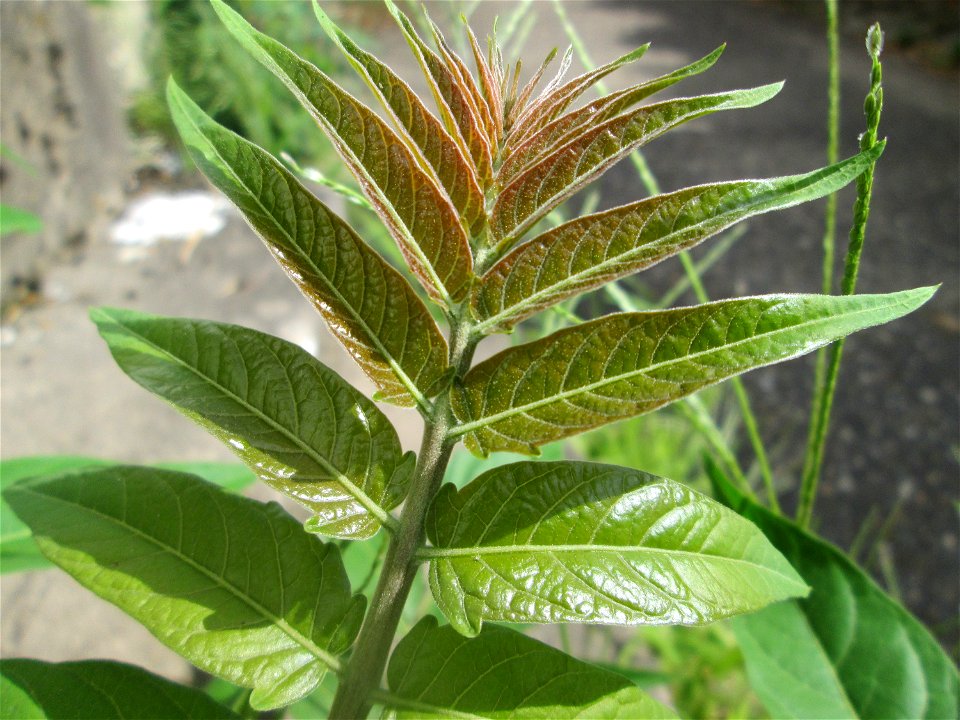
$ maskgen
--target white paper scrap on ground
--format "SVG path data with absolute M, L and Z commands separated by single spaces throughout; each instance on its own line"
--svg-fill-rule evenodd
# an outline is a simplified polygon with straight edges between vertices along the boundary
M 152 193 L 136 200 L 128 206 L 125 212 L 111 227 L 111 238 L 114 243 L 129 246 L 149 246 L 161 241 L 193 241 L 216 234 L 224 228 L 231 206 L 224 197 L 210 192 L 200 191 L 187 191 L 175 193 Z

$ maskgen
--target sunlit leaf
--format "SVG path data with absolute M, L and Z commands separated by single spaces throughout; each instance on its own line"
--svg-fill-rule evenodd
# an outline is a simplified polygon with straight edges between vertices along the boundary
M 683 79 L 702 72 L 712 66 L 723 52 L 724 45 L 704 58 L 665 75 L 605 96 L 554 119 L 544 125 L 536 125 L 522 138 L 513 140 L 510 144 L 506 159 L 499 170 L 498 179 L 501 185 L 505 184 L 521 170 L 532 163 L 538 161 L 550 150 L 573 138 L 578 131 L 607 120 L 657 92 L 678 82 Z
M 240 326 L 148 315 L 126 310 L 99 308 L 90 312 L 120 368 L 143 387 L 161 397 L 224 442 L 270 486 L 301 503 L 316 515 L 307 522 L 309 530 L 336 537 L 362 538 L 374 535 L 383 523 L 394 523 L 387 511 L 401 503 L 414 466 L 414 455 L 402 452 L 396 432 L 378 408 L 335 373 L 296 345 Z
M 806 585 L 756 528 L 732 511 L 678 483 L 627 468 L 578 462 L 545 463 L 527 461 L 490 470 L 459 491 L 447 484 L 436 497 L 427 518 L 427 534 L 434 546 L 422 552 L 430 561 L 430 586 L 440 609 L 459 632 L 475 636 L 484 620 L 543 623 L 571 622 L 624 625 L 643 624 L 700 624 L 758 609 L 777 601 L 806 594 Z
M 297 181 L 294 176 L 266 152 L 215 123 L 170 80 L 168 98 L 174 120 L 194 160 L 211 181 L 239 207 L 285 271 L 326 320 L 334 334 L 378 386 L 384 399 L 398 404 L 425 406 L 425 398 L 435 392 L 446 368 L 446 343 L 426 308 L 401 275 L 392 268 L 346 224 Z
M 228 493 L 193 476 L 165 470 L 119 466 L 58 477 L 24 481 L 4 491 L 8 502 L 32 531 L 45 555 L 87 588 L 131 615 L 165 644 L 205 671 L 253 690 L 250 705 L 263 710 L 286 706 L 312 691 L 328 669 L 339 667 L 337 657 L 350 646 L 359 628 L 365 604 L 362 597 L 352 597 L 337 549 L 308 534 L 276 504 L 263 504 Z
M 741 372 L 801 355 L 857 330 L 892 320 L 916 309 L 932 296 L 937 288 L 920 288 L 886 295 L 830 296 L 802 295 L 773 295 L 716 302 L 698 306 L 660 311 L 616 314 L 560 331 L 544 339 L 505 350 L 471 369 L 453 392 L 453 409 L 460 424 L 451 433 L 464 436 L 468 448 L 481 455 L 496 450 L 534 453 L 537 445 L 654 409 Z
M 461 298 L 467 290 L 472 271 L 472 260 L 465 231 L 450 200 L 420 166 L 405 144 L 379 116 L 347 93 L 317 68 L 271 38 L 257 31 L 221 0 L 211 0 L 215 10 L 227 28 L 246 50 L 284 82 L 327 134 L 398 243 L 407 261 L 431 296 L 448 305 Z
M 530 227 L 565 199 L 631 152 L 658 136 L 686 121 L 722 110 L 753 107 L 773 97 L 782 88 L 782 82 L 748 90 L 670 100 L 640 108 L 598 124 L 593 124 L 566 143 L 560 144 L 545 157 L 518 174 L 499 194 L 491 214 L 491 228 L 501 247 L 508 247 Z
M 102 720 L 125 720 L 129 718 L 150 718 L 154 720 L 230 720 L 239 717 L 226 707 L 217 703 L 201 691 L 174 683 L 137 667 L 110 661 L 89 661 L 50 663 L 29 659 L 1 659 L 0 664 L 0 720 L 75 720 L 80 717 Z
M 402 718 L 506 718 L 552 720 L 579 718 L 674 718 L 673 712 L 644 693 L 623 676 L 590 665 L 538 641 L 506 628 L 488 626 L 475 638 L 465 638 L 449 626 L 438 627 L 435 618 L 424 619 L 396 646 L 387 671 L 390 694 L 382 700 Z
M 781 550 L 812 589 L 808 598 L 735 620 L 733 627 L 745 659 L 751 685 L 772 715 L 779 718 L 957 718 L 960 681 L 955 665 L 922 624 L 878 587 L 872 579 L 840 550 L 743 497 L 712 465 L 709 470 L 720 498 L 760 528 L 774 546 Z
M 474 291 L 472 302 L 482 331 L 505 330 L 521 320 L 564 299 L 598 287 L 610 281 L 637 272 L 698 243 L 745 218 L 802 203 L 837 191 L 865 170 L 883 151 L 882 143 L 871 150 L 830 167 L 802 175 L 767 180 L 720 183 L 689 188 L 570 221 L 535 238 L 510 253 L 486 273 Z
M 476 116 L 464 88 L 444 61 L 422 40 L 409 20 L 390 0 L 386 0 L 386 5 L 395 18 L 403 33 L 428 82 L 448 131 L 460 140 L 466 155 L 472 159 L 481 187 L 486 188 L 490 183 L 493 175 L 492 164 L 492 151 L 483 129 L 480 118 Z
M 351 38 L 333 23 L 314 0 L 314 8 L 321 25 L 327 33 L 337 44 L 397 122 L 407 133 L 433 171 L 463 220 L 474 233 L 478 232 L 485 221 L 484 199 L 471 164 L 464 157 L 458 145 L 405 82 L 386 65 L 354 43 Z

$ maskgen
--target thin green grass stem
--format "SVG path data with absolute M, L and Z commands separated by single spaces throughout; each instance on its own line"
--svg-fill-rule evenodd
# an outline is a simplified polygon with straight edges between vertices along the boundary
M 820 397 L 815 404 L 815 411 L 811 419 L 809 449 L 805 460 L 796 520 L 803 527 L 808 527 L 811 520 L 823 460 L 823 456 L 844 342 L 840 340 L 830 346 L 828 364 L 824 386 Z M 857 195 L 841 287 L 842 295 L 852 295 L 855 290 L 870 209 L 875 162 L 857 180 Z M 864 103 L 864 111 L 867 122 L 867 130 L 860 136 L 860 150 L 867 150 L 876 144 L 883 99 L 881 63 L 879 59 L 882 48 L 882 34 L 879 24 L 874 24 L 867 33 L 867 46 L 872 62 L 869 92 Z
M 739 378 L 734 378 L 732 382 L 750 442 L 759 464 L 771 509 L 780 512 L 768 459 L 749 400 L 745 387 Z M 596 67 L 579 34 L 571 22 L 560 0 L 553 0 L 553 7 L 568 39 L 582 65 L 589 70 Z M 636 150 L 629 156 L 639 178 L 650 195 L 660 194 L 660 188 L 656 178 L 641 152 Z M 682 251 L 679 256 L 686 275 L 701 302 L 708 301 L 700 276 L 692 259 L 686 251 Z M 603 96 L 610 91 L 601 79 L 594 87 Z M 729 457 L 733 455 L 724 440 L 723 444 Z M 743 474 L 737 466 L 738 475 L 742 478 Z

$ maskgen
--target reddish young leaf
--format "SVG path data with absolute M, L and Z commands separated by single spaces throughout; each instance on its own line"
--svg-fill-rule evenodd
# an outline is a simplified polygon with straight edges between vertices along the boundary
M 472 257 L 465 231 L 451 202 L 416 160 L 405 144 L 383 120 L 337 85 L 317 68 L 268 36 L 257 31 L 221 0 L 210 0 L 225 25 L 247 51 L 278 76 L 297 97 L 329 137 L 398 243 L 408 263 L 433 298 L 448 306 L 461 299 L 467 292 L 472 275 Z
M 536 222 L 564 200 L 637 148 L 674 127 L 691 119 L 722 110 L 752 107 L 772 98 L 782 88 L 782 82 L 752 89 L 690 98 L 680 98 L 644 107 L 590 127 L 521 173 L 507 185 L 499 195 L 492 211 L 491 226 L 500 250 L 508 248 Z
M 314 0 L 314 8 L 319 21 L 326 32 L 338 45 L 361 76 L 375 93 L 383 105 L 407 134 L 426 162 L 433 170 L 439 183 L 444 189 L 470 231 L 477 235 L 485 222 L 484 198 L 471 163 L 467 161 L 456 142 L 404 81 L 374 56 L 359 47 L 329 19 Z

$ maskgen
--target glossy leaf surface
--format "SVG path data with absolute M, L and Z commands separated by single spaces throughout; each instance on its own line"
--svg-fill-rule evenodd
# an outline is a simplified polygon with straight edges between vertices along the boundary
M 822 197 L 838 190 L 864 171 L 882 153 L 882 143 L 871 150 L 835 165 L 807 174 L 767 180 L 720 183 L 689 188 L 570 221 L 531 240 L 510 253 L 486 273 L 473 295 L 473 309 L 482 322 L 480 330 L 505 329 L 555 303 L 643 269 L 692 246 L 743 219 Z
M 770 712 L 776 717 L 941 718 L 957 718 L 960 681 L 955 665 L 923 625 L 875 584 L 851 559 L 835 547 L 744 498 L 712 468 L 711 474 L 721 498 L 762 530 L 774 546 L 781 550 L 812 589 L 810 596 L 785 608 L 768 609 L 754 616 L 736 619 L 733 627 L 743 652 L 752 685 Z
M 525 462 L 492 469 L 458 492 L 447 484 L 436 497 L 427 519 L 427 534 L 434 546 L 423 552 L 430 560 L 430 583 L 437 605 L 460 633 L 475 636 L 484 620 L 543 623 L 572 622 L 625 625 L 644 624 L 701 624 L 757 609 L 786 598 L 805 595 L 807 586 L 757 529 L 735 513 L 679 483 L 622 467 L 576 462 Z
M 560 116 L 533 130 L 520 142 L 514 142 L 508 157 L 500 168 L 499 177 L 503 185 L 520 170 L 542 157 L 555 146 L 573 138 L 580 131 L 591 125 L 606 121 L 644 99 L 686 78 L 702 72 L 712 66 L 723 52 L 724 45 L 715 51 L 695 62 L 662 76 L 605 96 Z
M 438 627 L 435 619 L 429 617 L 422 620 L 396 647 L 390 660 L 387 677 L 392 697 L 385 699 L 401 718 L 506 718 L 552 720 L 571 718 L 674 718 L 673 712 L 648 696 L 624 677 L 587 664 L 547 645 L 506 628 L 488 626 L 475 638 L 465 638 L 449 626 Z
M 50 563 L 37 547 L 30 530 L 12 511 L 4 499 L 0 499 L 0 573 L 18 572 L 49 567 Z M 0 462 L 0 491 L 27 478 L 57 474 L 87 468 L 108 466 L 116 463 L 106 460 L 88 457 L 60 455 L 56 456 L 34 456 L 10 459 Z M 252 472 L 243 465 L 211 462 L 180 462 L 158 464 L 158 466 L 190 473 L 231 491 L 239 492 L 256 480 Z
M 775 84 L 752 89 L 692 98 L 681 98 L 647 106 L 592 126 L 519 174 L 499 194 L 491 214 L 491 228 L 501 247 L 509 246 L 537 221 L 560 203 L 632 151 L 683 122 L 721 110 L 753 107 L 773 97 L 783 85 Z
M 191 475 L 162 470 L 122 466 L 21 483 L 7 490 L 5 496 L 17 515 L 31 528 L 43 553 L 88 589 L 124 610 L 172 649 L 207 672 L 253 690 L 250 703 L 259 710 L 282 707 L 309 693 L 357 634 L 366 601 L 353 597 L 336 548 L 303 531 L 298 522 L 273 503 L 266 505 L 228 493 Z
M 418 163 L 405 144 L 379 116 L 350 95 L 314 66 L 271 38 L 257 31 L 236 12 L 220 0 L 211 0 L 220 19 L 242 46 L 286 84 L 327 134 L 401 248 L 407 261 L 431 295 L 445 305 L 460 299 L 467 290 L 472 271 L 472 259 L 465 231 L 451 202 Z
M 936 288 L 920 288 L 886 295 L 864 295 L 840 297 L 809 295 L 774 295 L 715 302 L 698 306 L 661 311 L 615 314 L 560 331 L 544 339 L 506 350 L 472 368 L 453 392 L 453 407 L 460 424 L 451 433 L 464 436 L 468 448 L 483 455 L 495 450 L 535 453 L 536 446 L 623 418 L 647 412 L 727 378 L 758 367 L 795 357 L 860 329 L 892 320 L 916 309 L 932 296 Z
M 404 81 L 386 65 L 354 43 L 314 2 L 314 8 L 321 25 L 337 44 L 421 153 L 467 226 L 478 232 L 485 221 L 484 198 L 471 164 L 465 158 L 456 142 Z
M 446 343 L 426 308 L 402 276 L 387 263 L 268 153 L 215 123 L 170 80 L 167 97 L 176 125 L 195 162 L 208 178 L 236 204 L 266 244 L 275 258 L 324 318 L 334 334 L 389 401 L 401 404 L 423 404 L 446 369 Z
M 115 662 L 93 661 L 50 663 L 27 659 L 1 659 L 0 664 L 0 720 L 75 720 L 82 718 L 101 720 L 123 720 L 135 718 L 149 718 L 153 720 L 231 720 L 238 717 L 229 709 L 217 703 L 201 691 L 174 683 L 137 667 Z
M 224 442 L 268 484 L 316 513 L 308 522 L 309 530 L 336 537 L 363 538 L 374 535 L 383 523 L 393 522 L 387 512 L 402 501 L 414 466 L 413 453 L 403 454 L 394 428 L 376 406 L 337 375 L 298 346 L 248 328 L 211 322 L 161 317 L 123 310 L 100 308 L 90 312 L 119 366 L 137 383 L 162 398 Z

